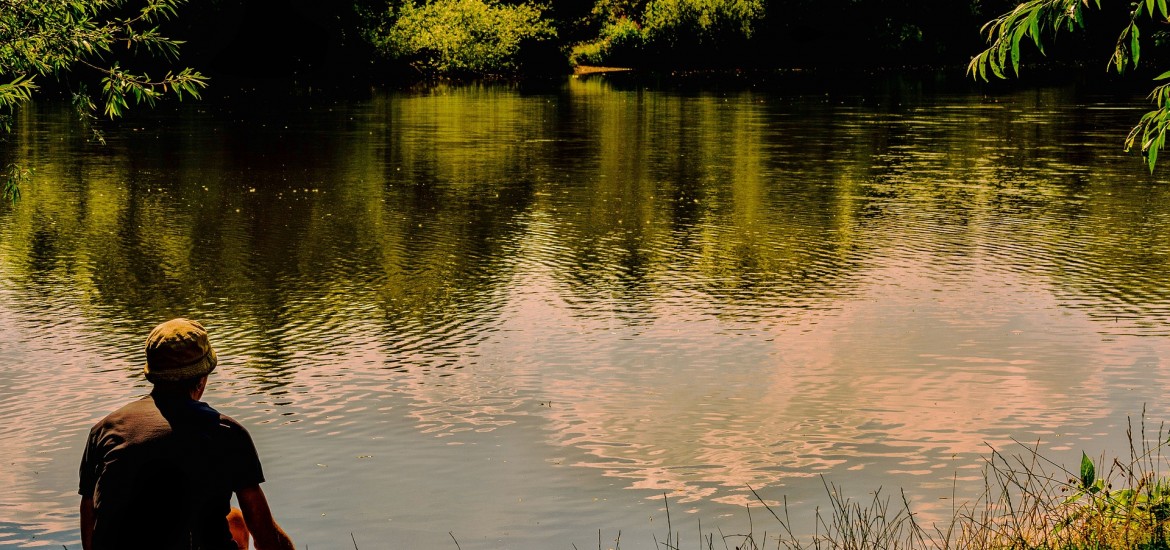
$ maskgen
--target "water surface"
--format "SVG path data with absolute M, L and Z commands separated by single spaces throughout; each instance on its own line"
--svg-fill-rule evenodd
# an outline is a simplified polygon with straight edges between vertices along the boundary
M 666 534 L 666 497 L 675 530 L 744 532 L 751 504 L 757 529 L 765 523 L 752 489 L 774 502 L 786 498 L 796 523 L 811 529 L 812 513 L 825 505 L 823 478 L 860 497 L 878 488 L 903 488 L 925 516 L 946 514 L 952 497 L 978 493 L 986 451 L 1028 441 L 1055 459 L 1075 465 L 1081 453 L 1127 455 L 1126 422 L 1147 407 L 1152 424 L 1167 418 L 1170 288 L 1170 186 L 1120 146 L 1144 105 L 1055 87 L 990 95 L 896 83 L 846 95 L 751 89 L 663 90 L 589 77 L 544 90 L 476 86 L 381 94 L 362 101 L 201 102 L 141 114 L 107 130 L 106 145 L 91 144 L 66 107 L 45 103 L 22 112 L 17 132 L 1 149 L 4 159 L 35 170 L 21 202 L 0 209 L 0 547 L 77 547 L 76 471 L 87 429 L 105 413 L 149 389 L 140 376 L 144 336 L 155 323 L 182 314 L 208 325 L 221 362 L 205 399 L 249 426 L 262 454 L 275 514 L 303 548 L 367 548 L 587 548 L 596 544 L 649 549 Z

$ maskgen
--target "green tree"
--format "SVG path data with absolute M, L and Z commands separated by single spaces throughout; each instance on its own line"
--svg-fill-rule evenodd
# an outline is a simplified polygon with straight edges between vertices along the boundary
M 644 28 L 650 40 L 660 39 L 667 41 L 688 40 L 700 43 L 712 43 L 737 37 L 750 38 L 757 23 L 764 16 L 764 0 L 653 0 L 646 5 L 644 16 Z
M 1120 74 L 1137 68 L 1142 58 L 1143 42 L 1156 45 L 1162 41 L 1164 32 L 1158 28 L 1170 22 L 1167 0 L 1143 0 L 1101 8 L 1101 0 L 1029 0 L 987 23 L 983 28 L 988 36 L 988 47 L 973 58 L 968 65 L 968 74 L 986 81 L 992 76 L 999 78 L 1019 77 L 1023 50 L 1030 42 L 1041 54 L 1045 53 L 1045 40 L 1053 38 L 1061 31 L 1081 31 L 1090 12 L 1127 10 L 1110 58 L 1108 66 Z M 1149 95 L 1156 107 L 1144 114 L 1125 139 L 1125 149 L 1129 152 L 1136 144 L 1145 157 L 1150 170 L 1154 169 L 1159 153 L 1165 146 L 1166 134 L 1170 126 L 1170 83 L 1156 86 Z M 1157 76 L 1156 81 L 1170 79 L 1170 70 Z
M 386 15 L 388 24 L 376 27 L 368 34 L 370 42 L 387 58 L 408 63 L 426 75 L 476 75 L 512 73 L 520 68 L 518 61 L 523 44 L 555 38 L 555 29 L 550 21 L 542 17 L 542 8 L 532 3 L 505 4 L 490 0 L 432 0 L 422 5 L 407 1 L 398 8 L 390 7 Z
M 602 21 L 597 38 L 573 46 L 573 62 L 584 64 L 641 64 L 694 65 L 716 60 L 721 64 L 726 63 L 725 53 L 745 44 L 752 36 L 765 15 L 765 0 L 600 0 L 595 4 L 593 15 Z

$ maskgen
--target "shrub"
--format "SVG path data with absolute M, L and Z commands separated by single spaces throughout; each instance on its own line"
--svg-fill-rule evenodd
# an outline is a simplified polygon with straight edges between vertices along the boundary
M 597 39 L 577 45 L 572 50 L 571 59 L 575 64 L 699 66 L 708 65 L 722 66 L 727 62 L 727 54 L 741 53 L 765 15 L 765 0 L 651 0 L 647 2 L 599 2 L 593 14 L 604 19 Z
M 407 2 L 393 16 L 393 22 L 384 33 L 376 33 L 370 40 L 382 53 L 392 59 L 407 62 L 425 74 L 459 75 L 464 74 L 477 75 L 511 73 L 519 69 L 518 61 L 522 43 L 538 42 L 553 38 L 555 34 L 552 23 L 542 18 L 542 8 L 532 4 L 504 5 L 491 0 L 434 0 L 422 6 Z
M 624 16 L 604 25 L 597 40 L 576 45 L 572 50 L 570 60 L 575 65 L 627 65 L 632 63 L 636 60 L 637 54 L 644 46 L 644 39 L 641 28 L 634 22 Z
M 754 27 L 763 17 L 765 12 L 763 0 L 654 0 L 646 5 L 643 22 L 647 40 L 670 43 L 717 43 L 720 39 L 733 38 L 747 39 L 751 37 Z

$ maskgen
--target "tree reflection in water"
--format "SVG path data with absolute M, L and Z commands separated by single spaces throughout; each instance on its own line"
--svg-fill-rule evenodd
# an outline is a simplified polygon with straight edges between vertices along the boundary
M 187 105 L 109 130 L 105 148 L 86 143 L 66 109 L 47 104 L 25 111 L 2 158 L 37 170 L 20 203 L 0 209 L 0 358 L 0 410 L 13 426 L 0 433 L 2 463 L 22 466 L 0 472 L 19 513 L 0 536 L 70 540 L 71 522 L 59 513 L 71 485 L 79 431 L 137 375 L 142 327 L 181 313 L 212 326 L 225 366 L 219 395 L 286 457 L 279 478 L 306 480 L 286 498 L 301 527 L 336 543 L 336 525 L 323 525 L 312 505 L 321 487 L 344 487 L 358 503 L 440 535 L 464 520 L 443 494 L 490 500 L 507 488 L 534 493 L 570 478 L 589 495 L 606 495 L 612 482 L 655 500 L 665 491 L 698 513 L 751 502 L 750 487 L 808 502 L 820 489 L 817 473 L 852 480 L 853 486 L 902 484 L 927 501 L 969 477 L 987 443 L 1034 439 L 1069 453 L 1101 436 L 1164 388 L 1169 289 L 1170 188 L 1120 152 L 1107 128 L 1123 128 L 1135 111 L 1107 108 L 1068 89 L 1027 90 L 991 103 L 978 94 L 937 94 L 911 86 L 881 87 L 852 95 L 786 95 L 781 91 L 657 91 L 589 77 L 539 95 L 504 86 L 450 87 L 355 102 L 284 105 Z M 547 536 L 574 537 L 626 512 L 565 501 L 564 494 L 530 498 L 540 511 L 500 506 L 474 514 L 467 529 L 504 538 L 541 536 L 504 527 L 533 512 L 563 519 Z M 530 468 L 503 478 L 469 468 L 459 451 L 417 451 L 419 434 L 464 446 L 483 444 Z M 360 465 L 306 468 L 331 450 L 379 459 L 407 476 L 363 476 Z M 439 488 L 416 509 L 385 500 L 412 476 Z M 350 511 L 361 531 L 394 528 L 371 525 Z

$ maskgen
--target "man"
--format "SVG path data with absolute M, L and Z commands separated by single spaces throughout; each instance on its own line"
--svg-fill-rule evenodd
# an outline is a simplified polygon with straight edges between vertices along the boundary
M 80 506 L 82 543 L 84 550 L 166 549 L 203 550 L 247 549 L 249 530 L 258 550 L 295 550 L 291 540 L 275 521 L 260 485 L 264 480 L 259 459 L 249 434 L 240 424 L 200 401 L 218 359 L 201 324 L 179 318 L 159 324 L 147 338 L 145 376 L 154 386 L 150 395 L 122 407 L 96 424 L 90 433 L 80 467 Z M 229 502 L 234 491 L 241 510 L 232 509 Z

